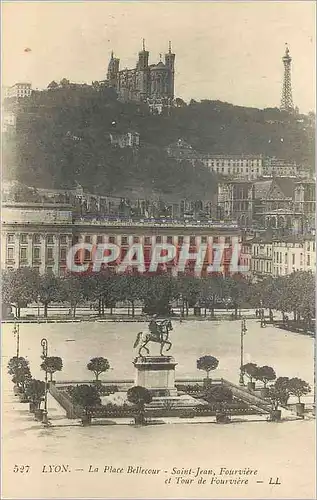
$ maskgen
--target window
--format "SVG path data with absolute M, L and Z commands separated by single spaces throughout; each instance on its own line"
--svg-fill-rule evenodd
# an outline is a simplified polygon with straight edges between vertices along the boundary
M 312 242 L 312 251 L 315 252 L 315 242 Z
M 294 267 L 295 263 L 295 254 L 292 254 L 292 264 Z M 285 260 L 285 263 L 287 263 L 287 260 Z
M 85 237 L 85 243 L 91 243 L 91 236 L 87 235 Z
M 133 243 L 139 243 L 139 237 L 137 236 L 133 236 Z
M 65 235 L 61 235 L 60 238 L 60 243 L 63 244 L 67 244 L 67 236 Z
M 7 249 L 7 259 L 9 260 L 13 260 L 14 256 L 14 249 L 10 247 L 8 248 Z
M 53 259 L 53 249 L 51 248 L 47 248 L 47 259 L 49 260 Z
M 33 243 L 36 244 L 40 244 L 41 242 L 41 238 L 39 234 L 34 234 L 33 237 Z
M 110 243 L 114 244 L 115 242 L 115 236 L 109 236 L 109 243 Z
M 35 259 L 39 259 L 40 257 L 40 248 L 36 247 L 33 250 L 33 258 Z
M 53 274 L 53 267 L 49 267 L 51 266 L 47 267 L 46 268 L 46 273 L 49 274 Z
M 166 240 L 168 244 L 173 244 L 173 236 L 167 236 L 167 239 Z
M 103 236 L 101 235 L 97 235 L 97 244 L 103 243 Z
M 7 243 L 11 243 L 10 244 L 14 243 L 14 234 L 8 234 L 7 237 Z
M 196 243 L 196 237 L 194 236 L 190 236 L 190 245 L 194 246 Z
M 122 236 L 121 239 L 121 244 L 123 245 L 127 245 L 128 243 L 128 238 L 126 236 Z
M 151 243 L 151 237 L 147 236 L 145 236 L 144 239 L 144 244 L 146 245 L 150 245 Z
M 184 237 L 183 236 L 179 236 L 178 239 L 178 244 L 183 244 L 184 240 Z
M 60 251 L 60 259 L 62 260 L 66 260 L 66 248 L 61 248 Z
M 307 242 L 307 251 L 310 252 L 310 242 Z
M 307 266 L 310 266 L 310 255 L 307 255 Z
M 202 236 L 201 239 L 201 243 L 207 243 L 207 236 Z
M 54 236 L 52 235 L 48 235 L 47 238 L 47 244 L 54 244 Z
M 162 237 L 160 236 L 156 236 L 156 243 L 162 243 Z
M 84 261 L 90 261 L 91 257 L 91 254 L 89 250 L 87 249 L 85 249 L 84 256 Z
M 73 244 L 77 244 L 79 241 L 79 235 L 78 237 L 77 235 L 73 237 Z
M 20 251 L 20 259 L 22 260 L 26 260 L 27 258 L 27 248 L 21 248 Z
M 28 243 L 28 238 L 27 234 L 21 234 L 21 235 L 20 239 L 21 243 L 25 244 Z

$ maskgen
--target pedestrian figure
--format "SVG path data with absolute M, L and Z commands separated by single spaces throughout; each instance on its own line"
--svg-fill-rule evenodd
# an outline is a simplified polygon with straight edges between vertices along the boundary
M 258 309 L 255 310 L 256 318 L 258 317 Z

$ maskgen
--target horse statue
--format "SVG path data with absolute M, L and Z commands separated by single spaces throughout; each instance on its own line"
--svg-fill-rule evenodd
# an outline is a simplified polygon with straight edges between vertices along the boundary
M 141 352 L 144 348 L 148 355 L 150 352 L 146 345 L 150 342 L 155 342 L 161 344 L 160 351 L 160 355 L 163 356 L 163 349 L 166 344 L 168 345 L 167 351 L 171 350 L 172 344 L 169 338 L 169 333 L 173 328 L 171 320 L 166 319 L 159 321 L 153 318 L 149 324 L 149 332 L 140 332 L 138 333 L 133 347 L 135 348 L 140 345 L 138 353 L 140 357 L 144 357 Z

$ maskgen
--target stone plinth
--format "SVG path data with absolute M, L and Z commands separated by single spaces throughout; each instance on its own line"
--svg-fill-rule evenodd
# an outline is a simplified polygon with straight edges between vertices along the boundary
M 160 392 L 166 396 L 177 396 L 177 391 L 175 387 L 175 367 L 177 364 L 172 356 L 149 356 L 135 358 L 133 363 L 136 369 L 135 381 L 135 385 L 144 387 L 151 391 L 155 394 L 160 395 Z

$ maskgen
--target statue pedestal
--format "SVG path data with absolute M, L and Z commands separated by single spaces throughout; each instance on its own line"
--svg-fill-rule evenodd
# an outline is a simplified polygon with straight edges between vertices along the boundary
M 177 396 L 177 391 L 175 387 L 175 367 L 177 364 L 172 356 L 149 356 L 135 358 L 133 363 L 136 369 L 135 385 L 144 387 L 151 391 L 156 396 Z

